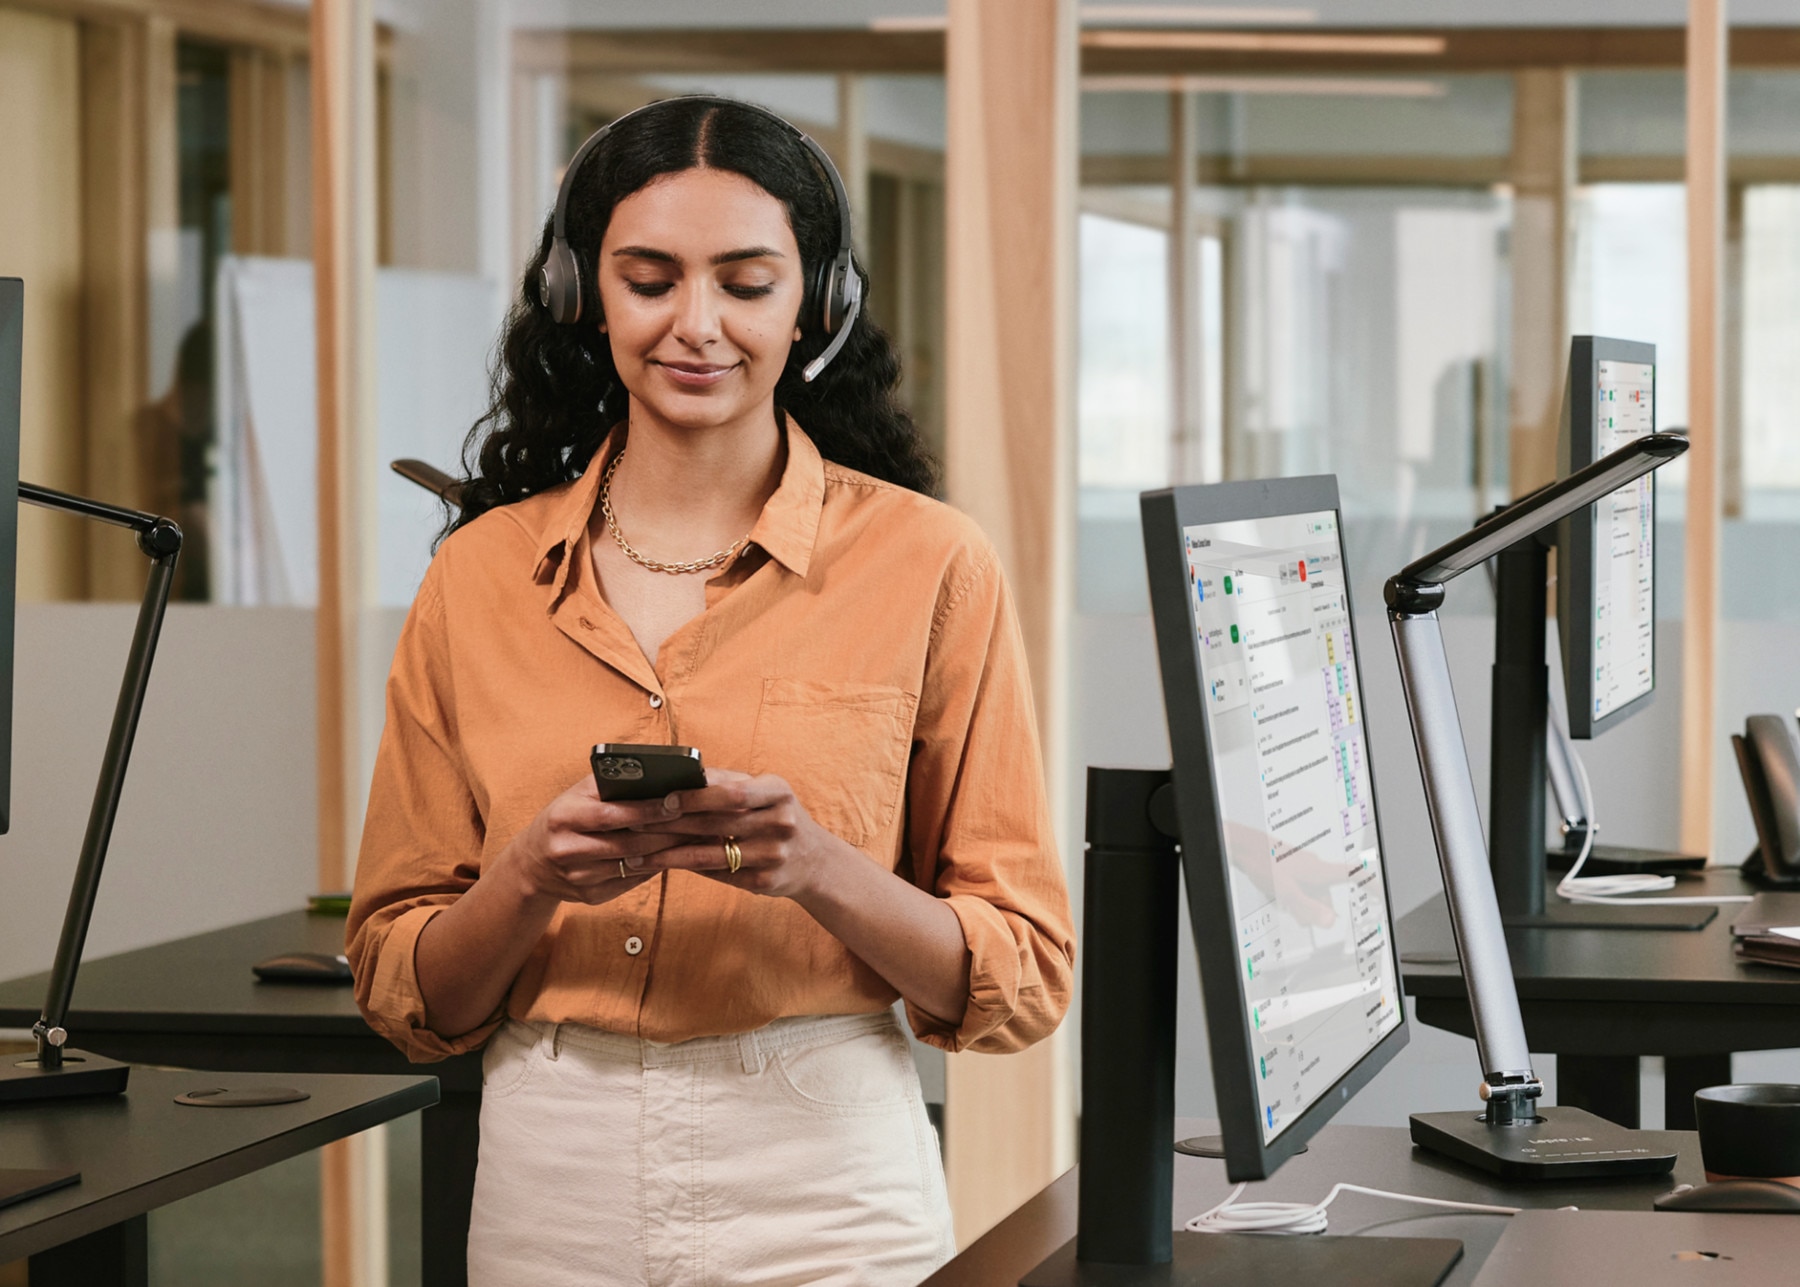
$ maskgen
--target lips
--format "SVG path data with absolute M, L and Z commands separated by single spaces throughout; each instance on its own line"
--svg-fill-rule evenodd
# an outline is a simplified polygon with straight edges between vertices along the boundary
M 677 386 L 686 389 L 707 389 L 717 384 L 736 370 L 736 365 L 719 365 L 699 363 L 678 363 L 662 362 L 657 364 L 665 373 L 669 380 Z

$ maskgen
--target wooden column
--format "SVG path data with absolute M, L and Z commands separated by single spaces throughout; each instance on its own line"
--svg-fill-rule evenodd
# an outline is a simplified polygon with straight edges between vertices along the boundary
M 1073 610 L 1073 321 L 1077 50 L 1074 0 L 949 0 L 947 39 L 946 274 L 946 462 L 949 499 L 978 520 L 997 547 L 1016 597 L 1033 680 L 1051 798 L 1066 812 L 1072 778 L 1068 758 L 1068 626 Z M 1016 1056 L 957 1055 L 947 1060 L 946 1159 L 959 1239 L 966 1244 L 1056 1175 L 1071 1161 L 1073 1120 L 1060 1038 Z M 1071 819 L 1058 817 L 1066 846 L 1075 838 Z
M 854 242 L 860 250 L 866 246 L 869 234 L 870 168 L 865 86 L 861 75 L 841 74 L 836 78 L 839 144 L 834 159 L 839 167 L 851 204 Z
M 374 481 L 374 283 L 376 238 L 374 26 L 372 0 L 321 0 L 313 6 L 312 218 L 317 352 L 319 571 L 318 635 L 319 881 L 322 889 L 342 888 L 348 881 L 360 827 L 357 632 L 368 580 L 366 548 L 375 535 L 371 506 Z
M 84 364 L 85 492 L 128 507 L 149 504 L 139 472 L 143 438 L 140 422 L 147 406 L 147 196 L 148 138 L 154 132 L 148 127 L 147 32 L 142 21 L 94 22 L 82 26 L 82 199 Z M 129 541 L 100 540 L 89 542 L 89 588 L 95 598 L 134 598 L 141 594 L 145 575 L 143 557 Z M 173 157 L 157 157 L 155 165 L 172 165 Z
M 1527 68 L 1514 74 L 1513 142 L 1509 170 L 1515 198 L 1511 247 L 1512 297 L 1510 483 L 1512 495 L 1520 496 L 1555 478 L 1561 400 L 1569 342 L 1567 293 L 1570 253 L 1570 202 L 1575 185 L 1578 155 L 1576 86 L 1573 73 L 1561 68 Z
M 364 697 L 360 646 L 365 606 L 373 601 L 375 446 L 374 292 L 376 253 L 376 90 L 373 0 L 314 0 L 311 15 L 312 55 L 312 232 L 315 290 L 318 441 L 318 601 L 316 618 L 318 881 L 321 890 L 345 888 L 350 882 L 362 814 L 361 703 Z M 386 1282 L 384 1140 L 377 1130 L 321 1150 L 323 1287 L 379 1287 Z
M 230 64 L 230 175 L 233 253 L 241 255 L 282 255 L 288 246 L 287 213 L 289 195 L 287 191 L 289 126 L 287 92 L 288 60 L 284 55 L 256 49 L 233 49 Z
M 1206 477 L 1202 377 L 1199 260 L 1199 225 L 1196 206 L 1198 127 L 1198 95 L 1179 89 L 1169 94 L 1171 210 L 1168 263 L 1172 454 L 1171 482 L 1180 484 L 1214 481 Z
M 1725 205 L 1725 99 L 1727 68 L 1726 0 L 1689 0 L 1686 48 L 1686 153 L 1689 347 L 1689 435 L 1687 505 L 1685 527 L 1682 716 L 1681 844 L 1688 852 L 1712 853 L 1713 770 L 1716 756 L 1715 693 L 1720 507 L 1719 471 L 1722 410 L 1722 282 Z

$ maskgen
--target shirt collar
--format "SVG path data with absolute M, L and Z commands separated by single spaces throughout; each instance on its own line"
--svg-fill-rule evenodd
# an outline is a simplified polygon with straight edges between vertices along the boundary
M 784 417 L 788 457 L 778 487 L 766 503 L 748 538 L 795 575 L 806 577 L 819 528 L 824 498 L 824 461 L 808 435 L 790 418 Z M 561 597 L 571 574 L 571 553 L 576 550 L 596 508 L 604 471 L 624 445 L 623 425 L 614 428 L 581 475 L 551 510 L 533 550 L 535 557 L 532 576 L 537 583 L 554 587 L 553 603 Z

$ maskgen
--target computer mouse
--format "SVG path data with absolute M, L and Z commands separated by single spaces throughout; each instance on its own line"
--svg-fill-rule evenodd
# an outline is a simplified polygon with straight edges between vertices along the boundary
M 352 982 L 353 976 L 345 956 L 310 952 L 290 952 L 271 957 L 252 965 L 253 972 L 261 981 L 345 984 Z
M 1682 1186 L 1654 1201 L 1654 1208 L 1659 1211 L 1766 1213 L 1800 1213 L 1800 1188 L 1779 1181 L 1753 1178 L 1741 1178 L 1714 1182 L 1699 1186 Z

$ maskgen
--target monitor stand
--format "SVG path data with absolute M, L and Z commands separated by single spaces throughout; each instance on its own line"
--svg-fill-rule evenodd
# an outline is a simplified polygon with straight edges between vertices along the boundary
M 1652 895 L 1633 905 L 1576 903 L 1557 897 L 1547 899 L 1546 796 L 1549 677 L 1546 653 L 1547 532 L 1526 537 L 1495 556 L 1495 655 L 1491 695 L 1489 859 L 1501 917 L 1505 926 L 1545 930 L 1602 929 L 1698 931 L 1717 916 L 1716 906 L 1661 903 Z

